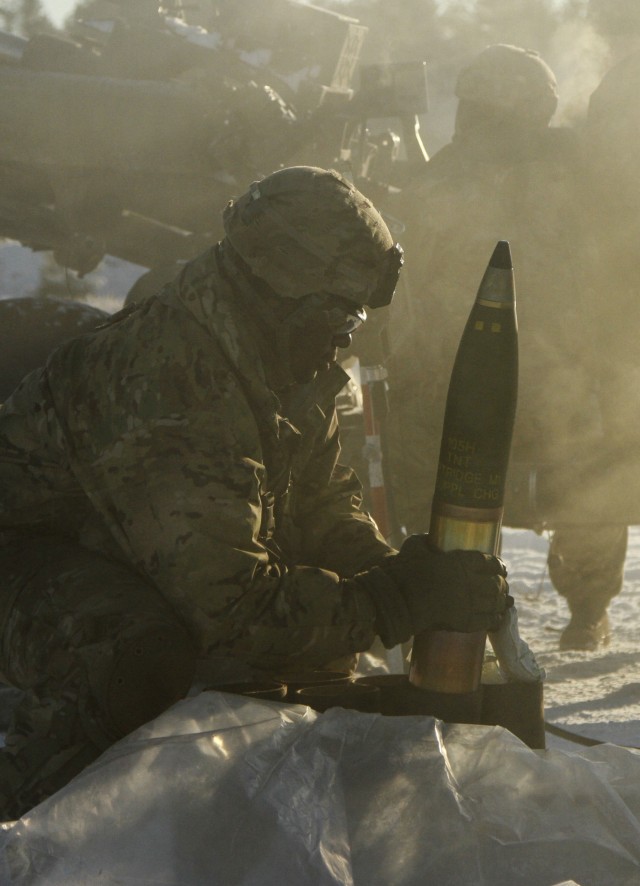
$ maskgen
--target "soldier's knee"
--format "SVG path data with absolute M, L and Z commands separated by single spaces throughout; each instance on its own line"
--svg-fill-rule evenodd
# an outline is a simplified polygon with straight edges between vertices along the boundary
M 117 641 L 113 656 L 106 671 L 93 680 L 89 677 L 99 708 L 100 719 L 106 732 L 113 738 L 121 737 L 156 717 L 187 694 L 192 683 L 195 667 L 196 654 L 194 640 L 177 619 L 164 619 L 139 625 Z

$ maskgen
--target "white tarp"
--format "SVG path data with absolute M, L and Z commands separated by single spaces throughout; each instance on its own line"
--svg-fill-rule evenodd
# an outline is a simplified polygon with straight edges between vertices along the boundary
M 499 727 L 446 726 L 425 716 L 396 718 L 334 709 L 320 716 L 305 708 L 209 692 L 187 699 L 112 748 L 66 788 L 0 834 L 0 884 L 67 886 L 110 884 L 180 886 L 462 886 L 546 886 L 572 880 L 583 886 L 636 886 L 640 881 L 640 754 L 608 745 L 575 753 L 531 750 Z

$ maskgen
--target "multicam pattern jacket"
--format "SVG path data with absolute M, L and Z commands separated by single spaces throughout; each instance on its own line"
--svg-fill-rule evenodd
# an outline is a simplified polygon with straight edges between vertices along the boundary
M 338 465 L 339 445 L 334 399 L 347 377 L 337 365 L 308 385 L 289 387 L 278 397 L 268 383 L 263 355 L 252 319 L 241 309 L 237 294 L 248 282 L 228 279 L 215 248 L 185 266 L 179 277 L 142 306 L 120 312 L 94 333 L 80 337 L 54 351 L 45 368 L 28 375 L 0 411 L 0 533 L 64 533 L 90 548 L 128 563 L 161 591 L 190 625 L 204 652 L 228 656 L 270 669 L 296 660 L 312 665 L 369 647 L 374 637 L 374 613 L 367 596 L 348 577 L 381 561 L 391 551 L 367 514 L 361 511 L 360 486 L 353 472 Z

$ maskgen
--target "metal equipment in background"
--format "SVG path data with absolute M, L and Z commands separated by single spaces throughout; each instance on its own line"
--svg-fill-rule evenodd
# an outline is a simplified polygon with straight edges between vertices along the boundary
M 415 123 L 427 104 L 424 62 L 374 66 L 360 70 L 358 64 L 367 29 L 355 19 L 295 0 L 243 0 L 242 4 L 220 1 L 210 30 L 189 22 L 181 4 L 171 3 L 160 13 L 154 1 L 112 2 L 113 18 L 77 21 L 70 39 L 43 34 L 27 40 L 0 32 L 0 234 L 37 250 L 53 250 L 57 262 L 84 275 L 109 254 L 152 268 L 192 257 L 220 236 L 217 210 L 250 182 L 284 165 L 305 164 L 337 167 L 366 191 L 367 179 L 386 188 L 385 175 L 401 183 L 410 165 L 427 161 Z M 401 153 L 394 133 L 370 134 L 369 119 L 396 116 L 410 129 Z M 361 89 L 353 87 L 360 75 Z

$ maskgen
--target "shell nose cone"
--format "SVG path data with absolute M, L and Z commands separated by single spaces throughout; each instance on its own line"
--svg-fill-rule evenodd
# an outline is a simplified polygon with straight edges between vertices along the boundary
M 515 309 L 515 282 L 510 247 L 508 241 L 499 241 L 494 250 L 481 282 L 476 299 L 481 304 L 488 304 L 505 309 Z
M 491 257 L 489 264 L 491 267 L 506 270 L 512 270 L 513 266 L 509 242 L 504 240 L 498 242 Z

